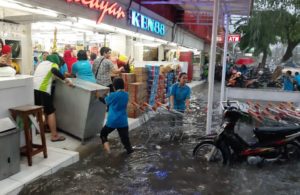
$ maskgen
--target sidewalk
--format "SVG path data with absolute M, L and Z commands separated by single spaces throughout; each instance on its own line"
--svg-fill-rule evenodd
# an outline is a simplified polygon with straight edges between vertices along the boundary
M 66 140 L 62 142 L 51 142 L 49 132 L 46 135 L 48 154 L 48 158 L 44 160 L 42 153 L 38 154 L 33 157 L 33 164 L 30 168 L 27 163 L 27 159 L 24 157 L 21 158 L 21 168 L 20 172 L 6 179 L 0 181 L 0 195 L 4 194 L 15 195 L 19 193 L 25 185 L 44 176 L 52 174 L 62 168 L 70 165 L 79 161 L 79 151 L 82 146 L 81 141 L 77 139 L 66 134 L 62 133 L 66 138 Z M 142 125 L 142 120 L 138 119 L 129 118 L 129 130 L 132 130 Z M 188 84 L 192 89 L 204 83 L 204 81 L 194 81 Z M 109 137 L 113 138 L 118 136 L 117 132 L 115 132 Z M 100 144 L 100 139 L 94 139 L 93 141 L 98 140 Z

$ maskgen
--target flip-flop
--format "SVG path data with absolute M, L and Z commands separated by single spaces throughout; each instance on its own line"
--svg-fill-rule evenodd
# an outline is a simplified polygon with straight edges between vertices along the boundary
M 51 141 L 54 142 L 64 141 L 66 138 L 63 136 L 55 136 L 58 138 L 54 139 L 52 137 Z

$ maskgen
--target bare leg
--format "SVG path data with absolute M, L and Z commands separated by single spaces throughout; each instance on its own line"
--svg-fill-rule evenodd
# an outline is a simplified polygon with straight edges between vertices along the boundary
M 105 142 L 103 145 L 105 151 L 109 154 L 110 153 L 110 149 L 109 142 Z
M 51 132 L 51 136 L 53 140 L 54 139 L 58 136 L 56 122 L 56 118 L 55 113 L 53 113 L 47 116 L 47 121 L 49 128 Z

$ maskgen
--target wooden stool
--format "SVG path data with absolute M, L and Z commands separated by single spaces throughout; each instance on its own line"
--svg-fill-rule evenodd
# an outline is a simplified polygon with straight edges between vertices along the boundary
M 19 116 L 23 121 L 24 125 L 25 141 L 26 145 L 25 146 L 21 148 L 21 154 L 27 156 L 29 166 L 32 166 L 32 156 L 33 156 L 41 152 L 43 152 L 44 156 L 44 158 L 47 158 L 47 152 L 45 136 L 44 128 L 43 115 L 43 108 L 42 106 L 38 106 L 26 105 L 27 106 L 22 106 L 9 109 L 14 119 L 16 120 L 16 117 Z M 32 137 L 30 123 L 29 115 L 32 115 L 36 117 L 39 125 L 42 145 L 32 143 Z

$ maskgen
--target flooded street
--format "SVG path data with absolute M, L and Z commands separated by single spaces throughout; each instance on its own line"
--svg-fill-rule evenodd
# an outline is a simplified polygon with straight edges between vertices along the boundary
M 223 167 L 203 162 L 198 162 L 193 158 L 192 153 L 193 149 L 199 141 L 198 138 L 205 134 L 205 125 L 206 117 L 205 112 L 206 102 L 207 86 L 205 85 L 193 90 L 193 115 L 184 118 L 183 131 L 183 137 L 181 137 L 181 129 L 169 127 L 168 123 L 164 123 L 159 115 L 142 126 L 130 132 L 131 139 L 132 143 L 135 147 L 135 152 L 130 155 L 127 155 L 121 145 L 119 139 L 110 139 L 112 155 L 105 154 L 100 143 L 95 143 L 94 149 L 84 155 L 84 157 L 78 163 L 63 169 L 52 175 L 44 177 L 25 187 L 20 194 L 115 194 L 182 194 L 205 195 L 228 195 L 245 194 L 266 195 L 270 194 L 275 195 L 296 195 L 300 194 L 300 162 L 288 162 L 280 164 L 269 164 L 260 168 L 243 163 L 236 163 L 232 165 Z M 247 133 L 242 124 L 239 129 L 240 133 L 248 140 L 251 134 L 251 130 L 247 129 Z M 216 116 L 213 121 L 214 126 L 219 125 L 220 117 Z M 217 102 L 219 97 L 219 87 L 217 86 L 215 96 Z M 150 130 L 154 132 L 151 138 L 148 140 Z

